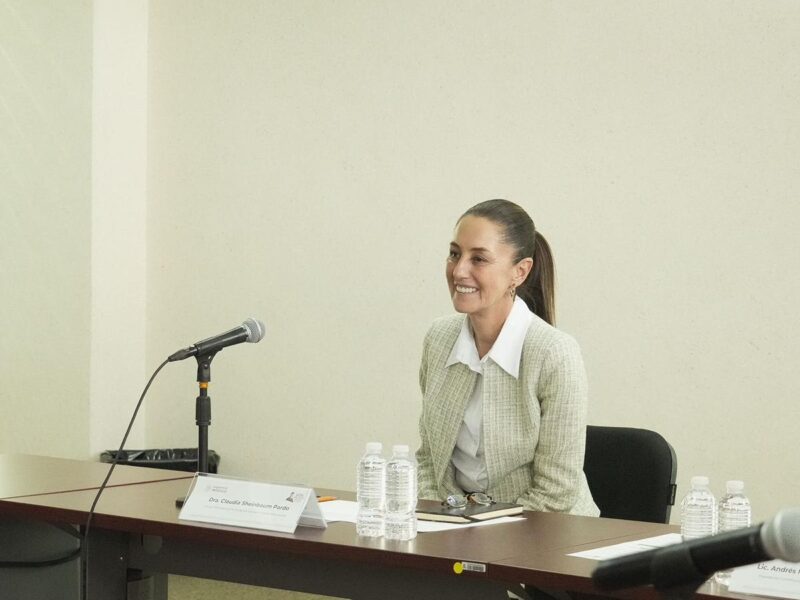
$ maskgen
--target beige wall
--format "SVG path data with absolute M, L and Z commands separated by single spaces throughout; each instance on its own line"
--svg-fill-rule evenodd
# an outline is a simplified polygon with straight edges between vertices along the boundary
M 0 4 L 0 332 L 0 450 L 84 457 L 88 449 L 88 410 L 90 337 L 91 147 L 92 15 L 91 2 L 47 3 L 12 0 Z
M 794 456 L 800 390 L 796 268 L 800 145 L 800 7 L 794 2 L 404 2 L 162 2 L 149 5 L 148 36 L 146 239 L 127 251 L 146 260 L 144 301 L 130 319 L 145 322 L 146 371 L 179 347 L 255 316 L 267 322 L 268 336 L 260 345 L 227 349 L 213 362 L 211 446 L 222 454 L 224 473 L 353 488 L 355 460 L 367 440 L 416 443 L 419 402 L 416 375 L 422 336 L 432 318 L 451 311 L 442 275 L 447 243 L 456 217 L 470 204 L 491 197 L 508 197 L 526 206 L 554 247 L 560 277 L 559 324 L 579 339 L 590 374 L 592 422 L 653 428 L 663 433 L 679 452 L 681 495 L 691 474 L 707 473 L 719 493 L 726 478 L 744 478 L 761 519 L 800 498 L 800 468 Z M 1 261 L 21 285 L 4 293 L 3 309 L 22 306 L 29 321 L 44 313 L 60 327 L 78 327 L 79 360 L 85 370 L 90 346 L 88 292 L 89 203 L 83 204 L 83 238 L 51 224 L 50 236 L 83 257 L 76 275 L 85 295 L 35 309 L 66 271 L 43 250 L 10 262 L 7 252 L 27 248 L 42 212 L 17 200 L 11 204 L 18 224 Z M 194 444 L 195 365 L 188 361 L 167 367 L 152 389 L 144 419 L 149 447 Z M 7 413 L 31 387 L 28 381 L 13 380 L 1 400 Z M 1 193 L 34 196 L 37 176 L 22 185 L 5 176 Z M 58 387 L 76 398 L 88 391 L 85 377 Z M 2 347 L 5 355 L 25 329 L 20 318 Z M 110 414 L 93 420 L 93 446 L 98 428 L 118 426 Z M 59 366 L 59 354 L 35 361 L 45 373 Z M 40 173 L 31 154 L 16 171 Z M 71 139 L 83 137 L 83 162 L 90 153 L 85 125 Z M 126 381 L 133 402 L 144 382 Z M 77 127 L 71 114 L 60 117 L 59 128 Z M 32 277 L 23 276 L 19 260 L 31 260 Z M 88 66 L 82 62 L 71 70 L 77 83 Z M 70 210 L 86 201 L 76 192 Z
M 431 319 L 450 310 L 441 271 L 451 228 L 462 209 L 485 197 L 508 197 L 525 205 L 555 246 L 560 278 L 560 324 L 581 341 L 591 380 L 591 422 L 656 428 L 674 444 L 679 455 L 681 494 L 692 474 L 708 473 L 718 493 L 728 477 L 745 479 L 760 517 L 800 498 L 800 465 L 793 459 L 798 419 L 800 332 L 794 310 L 800 291 L 796 276 L 800 138 L 800 9 L 795 2 L 466 3 L 462 2 L 246 2 L 236 4 L 157 3 L 151 12 L 148 362 L 189 341 L 233 325 L 250 313 L 266 320 L 269 334 L 259 346 L 226 350 L 214 362 L 212 442 L 229 473 L 353 488 L 356 457 L 367 440 L 415 442 L 419 400 L 415 375 L 422 336 Z M 175 365 L 160 383 L 148 413 L 148 441 L 156 445 L 193 442 L 193 364 Z
M 147 0 L 97 0 L 93 2 L 7 2 L 0 6 L 0 198 L 2 298 L 1 374 L 0 407 L 6 417 L 0 421 L 0 450 L 84 457 L 118 446 L 145 378 L 145 232 L 147 32 Z M 133 447 L 144 444 L 143 420 L 128 440 Z
M 148 0 L 94 0 L 93 7 L 92 189 L 92 310 L 90 412 L 90 452 L 94 456 L 105 449 L 118 449 L 139 393 L 152 368 L 145 363 L 146 308 L 146 227 L 147 127 Z M 144 415 L 143 411 L 128 439 L 127 448 L 141 448 L 144 443 Z

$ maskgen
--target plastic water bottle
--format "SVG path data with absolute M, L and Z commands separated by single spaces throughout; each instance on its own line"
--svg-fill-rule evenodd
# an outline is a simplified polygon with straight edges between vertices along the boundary
M 717 525 L 717 508 L 716 501 L 708 486 L 710 481 L 706 476 L 694 476 L 691 480 L 691 488 L 681 502 L 681 533 L 684 540 L 699 538 L 716 533 Z
M 744 493 L 744 483 L 739 480 L 731 480 L 726 483 L 726 494 L 719 502 L 719 532 L 729 531 L 750 526 L 752 513 L 750 501 Z M 715 578 L 718 583 L 725 585 L 729 585 L 732 569 L 715 573 Z
M 358 506 L 356 528 L 359 536 L 380 537 L 384 532 L 385 502 L 385 488 L 386 462 L 382 455 L 382 444 L 378 442 L 371 442 L 366 444 L 365 453 L 358 463 L 357 480 L 357 498 Z
M 410 454 L 408 445 L 394 445 L 393 450 L 393 455 L 386 465 L 386 510 L 385 535 L 386 539 L 403 540 L 409 540 L 415 538 L 417 534 L 417 525 L 415 512 L 417 503 L 417 464 Z

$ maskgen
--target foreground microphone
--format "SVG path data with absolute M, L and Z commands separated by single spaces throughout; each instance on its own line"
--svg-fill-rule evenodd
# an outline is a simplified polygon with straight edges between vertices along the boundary
M 252 318 L 248 318 L 241 325 L 221 334 L 199 341 L 191 346 L 177 351 L 168 357 L 169 362 L 179 361 L 193 356 L 214 353 L 226 347 L 244 342 L 257 343 L 264 337 L 265 327 L 262 321 Z
M 693 584 L 697 587 L 715 572 L 767 560 L 778 559 L 790 562 L 800 562 L 800 507 L 781 510 L 773 519 L 763 524 L 696 539 L 673 545 L 601 562 L 592 574 L 593 581 L 601 589 L 609 590 L 651 584 L 660 590 Z

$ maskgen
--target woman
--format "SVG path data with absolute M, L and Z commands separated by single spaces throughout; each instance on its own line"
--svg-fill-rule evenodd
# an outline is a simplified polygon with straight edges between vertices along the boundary
M 446 266 L 446 276 L 454 308 L 459 314 L 436 320 L 426 335 L 420 372 L 423 406 L 420 422 L 421 445 L 417 453 L 420 498 L 441 499 L 453 494 L 484 492 L 496 501 L 518 503 L 528 509 L 596 516 L 600 514 L 591 496 L 583 471 L 587 391 L 585 371 L 578 345 L 570 336 L 554 328 L 554 267 L 547 242 L 536 232 L 532 220 L 522 208 L 506 200 L 488 200 L 469 209 L 457 223 Z

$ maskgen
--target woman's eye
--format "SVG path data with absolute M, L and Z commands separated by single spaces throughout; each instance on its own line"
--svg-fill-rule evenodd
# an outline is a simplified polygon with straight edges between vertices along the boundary
M 472 258 L 473 262 L 476 263 L 485 262 L 485 260 L 483 257 L 479 256 L 476 256 Z
M 453 260 L 457 260 L 459 256 L 458 252 L 453 250 L 450 250 L 448 256 L 449 259 Z

